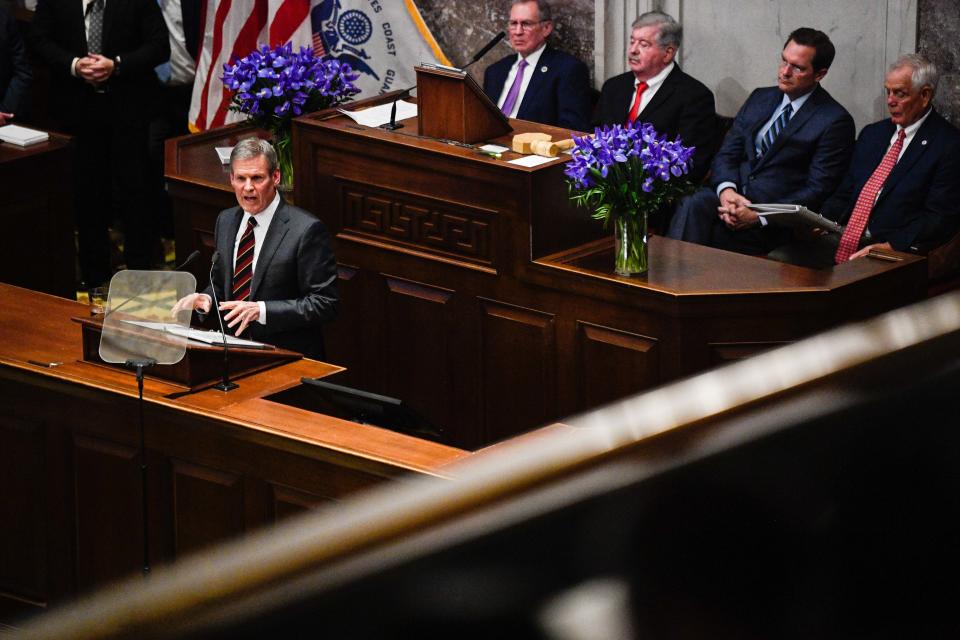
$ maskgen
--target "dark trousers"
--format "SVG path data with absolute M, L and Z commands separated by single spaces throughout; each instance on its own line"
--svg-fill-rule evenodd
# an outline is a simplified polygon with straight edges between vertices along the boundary
M 777 247 L 789 241 L 791 237 L 789 230 L 770 225 L 741 230 L 730 230 L 720 219 L 717 210 L 721 203 L 714 190 L 707 188 L 702 188 L 681 201 L 671 221 L 667 236 L 672 238 L 750 255 L 765 255 Z
M 156 109 L 149 125 L 149 140 L 150 174 L 149 187 L 151 194 L 150 201 L 160 234 L 167 239 L 175 236 L 171 202 L 165 188 L 164 167 L 164 146 L 166 139 L 188 134 L 189 130 L 188 125 L 189 109 L 192 96 L 192 85 L 180 85 L 168 86 L 164 85 L 159 88 Z
M 88 95 L 84 105 L 78 105 L 83 117 L 64 129 L 74 137 L 75 151 L 74 174 L 75 178 L 74 193 L 81 279 L 91 286 L 107 282 L 112 274 L 108 229 L 116 217 L 121 221 L 124 232 L 124 258 L 128 269 L 150 269 L 157 239 L 153 217 L 146 206 L 147 132 L 146 118 L 115 107 L 111 93 Z

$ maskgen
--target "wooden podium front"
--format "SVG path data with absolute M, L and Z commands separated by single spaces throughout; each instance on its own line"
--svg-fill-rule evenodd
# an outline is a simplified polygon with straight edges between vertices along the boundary
M 298 204 L 319 216 L 333 232 L 340 271 L 341 315 L 326 332 L 329 360 L 347 368 L 348 384 L 403 399 L 448 433 L 450 445 L 476 448 L 659 384 L 921 298 L 926 288 L 924 259 L 905 255 L 897 261 L 860 260 L 821 272 L 658 237 L 651 238 L 651 271 L 642 278 L 624 278 L 613 274 L 612 234 L 569 202 L 562 157 L 531 169 L 511 163 L 514 152 L 495 160 L 468 146 L 417 136 L 415 119 L 396 132 L 358 126 L 346 117 L 304 118 L 294 121 L 298 182 L 310 176 L 310 188 L 298 189 Z M 557 139 L 570 137 L 571 131 L 511 119 L 514 132 L 545 131 Z M 507 136 L 491 141 L 509 147 Z

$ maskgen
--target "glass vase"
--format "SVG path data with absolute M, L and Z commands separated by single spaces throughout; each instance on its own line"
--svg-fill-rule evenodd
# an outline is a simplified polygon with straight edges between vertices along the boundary
M 629 277 L 645 274 L 648 269 L 647 213 L 643 211 L 628 211 L 619 213 L 614 217 L 615 237 L 615 262 L 614 269 L 616 274 Z

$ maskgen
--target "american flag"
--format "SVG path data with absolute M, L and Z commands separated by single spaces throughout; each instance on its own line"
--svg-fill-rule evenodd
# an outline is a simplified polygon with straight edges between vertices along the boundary
M 309 17 L 312 0 L 205 0 L 201 16 L 202 44 L 198 62 L 190 113 L 191 129 L 200 131 L 221 126 L 228 122 L 242 120 L 244 115 L 227 112 L 232 95 L 223 86 L 220 80 L 224 65 L 250 53 L 260 44 L 267 43 L 271 46 L 292 42 L 294 47 L 311 46 L 313 41 Z

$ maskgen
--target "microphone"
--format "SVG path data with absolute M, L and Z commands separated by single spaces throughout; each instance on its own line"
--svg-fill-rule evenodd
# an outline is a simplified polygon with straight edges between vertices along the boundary
M 391 131 L 404 127 L 404 125 L 396 123 L 396 106 L 398 101 L 408 96 L 411 91 L 416 88 L 416 84 L 399 92 L 395 97 L 392 103 L 390 121 L 389 123 L 381 125 L 380 128 Z
M 226 335 L 222 316 L 219 309 L 219 303 L 216 293 L 216 288 L 214 282 L 213 272 L 220 255 L 219 251 L 213 252 L 209 274 L 209 279 L 213 302 L 213 307 L 212 311 L 216 313 L 219 323 L 224 349 L 224 361 L 221 381 L 212 387 L 225 392 L 238 388 L 239 385 L 230 381 L 229 376 L 228 347 L 228 343 Z
M 174 271 L 181 271 L 187 266 L 193 263 L 201 254 L 199 250 L 195 250 L 179 265 L 173 268 Z
M 485 55 L 502 40 L 506 37 L 506 33 L 504 31 L 500 31 L 494 36 L 492 40 L 485 45 L 482 49 L 474 55 L 470 62 L 463 66 L 460 70 L 464 70 L 479 60 Z

